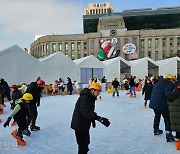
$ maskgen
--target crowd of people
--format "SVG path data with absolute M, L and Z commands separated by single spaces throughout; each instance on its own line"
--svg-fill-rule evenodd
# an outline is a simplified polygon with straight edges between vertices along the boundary
M 144 108 L 148 108 L 148 101 L 149 103 L 149 107 L 154 111 L 153 131 L 154 135 L 160 135 L 164 133 L 159 127 L 161 116 L 163 117 L 165 125 L 166 141 L 171 142 L 177 140 L 176 147 L 179 151 L 180 147 L 180 75 L 176 77 L 170 74 L 169 74 L 164 78 L 160 76 L 156 78 L 151 76 L 146 76 L 144 80 L 131 75 L 129 77 L 125 77 L 121 84 L 118 80 L 118 78 L 114 78 L 111 85 L 112 93 L 112 97 L 115 97 L 115 93 L 119 98 L 120 94 L 120 89 L 126 90 L 126 95 L 128 95 L 132 98 L 136 98 L 137 91 L 140 91 L 144 97 Z M 17 140 L 18 145 L 26 145 L 26 143 L 23 139 L 23 135 L 31 136 L 31 132 L 28 130 L 35 131 L 40 130 L 40 127 L 36 125 L 36 121 L 38 114 L 37 107 L 41 106 L 40 105 L 40 99 L 42 96 L 42 90 L 44 89 L 45 83 L 39 76 L 36 81 L 31 83 L 27 86 L 23 81 L 20 87 L 15 84 L 9 87 L 8 83 L 2 78 L 0 78 L 0 114 L 2 114 L 5 106 L 4 102 L 5 96 L 10 103 L 12 112 L 9 116 L 4 124 L 4 127 L 9 126 L 11 119 L 13 118 L 11 125 L 18 125 L 18 129 L 11 133 Z M 101 98 L 100 93 L 102 89 L 101 84 L 107 82 L 105 75 L 101 80 L 95 77 L 89 79 L 89 84 L 87 88 L 81 89 L 77 81 L 72 82 L 68 76 L 67 79 L 67 84 L 66 95 L 72 95 L 74 89 L 79 95 L 79 97 L 76 103 L 73 114 L 71 124 L 71 128 L 75 131 L 75 135 L 78 146 L 78 154 L 84 154 L 89 151 L 90 137 L 89 131 L 91 126 L 95 128 L 96 126 L 95 120 L 100 122 L 107 127 L 110 125 L 109 119 L 99 116 L 95 111 L 95 102 L 99 96 L 100 100 Z M 65 83 L 60 77 L 59 80 L 55 80 L 52 85 L 52 89 L 51 93 L 54 94 L 60 91 L 63 95 L 65 92 Z M 177 132 L 175 137 L 172 135 L 172 131 Z M 72 88 L 74 84 L 75 89 Z

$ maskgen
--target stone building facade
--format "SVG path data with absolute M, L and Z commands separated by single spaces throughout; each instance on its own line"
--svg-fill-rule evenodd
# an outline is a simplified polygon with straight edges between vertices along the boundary
M 120 51 L 120 56 L 128 60 L 141 58 L 146 57 L 152 58 L 154 60 L 161 60 L 170 57 L 176 56 L 180 56 L 180 9 L 178 8 L 169 10 L 147 10 L 132 12 L 113 13 L 109 15 L 89 15 L 84 16 L 84 34 L 62 35 L 49 35 L 43 36 L 39 38 L 31 44 L 30 51 L 33 56 L 37 58 L 45 57 L 55 52 L 63 52 L 67 56 L 72 59 L 76 59 L 90 55 L 96 56 L 100 49 L 100 40 L 111 40 L 116 39 L 117 43 L 113 45 L 116 50 Z M 123 46 L 129 43 L 136 45 L 137 57 L 132 57 L 125 54 L 122 50 Z M 175 23 L 169 23 L 169 16 L 175 17 L 171 20 Z M 159 20 L 161 20 L 160 23 L 162 25 L 158 25 Z M 162 18 L 158 20 L 159 16 Z M 143 20 L 142 24 L 139 22 Z M 155 22 L 151 22 L 152 19 Z M 94 22 L 92 26 L 92 21 Z

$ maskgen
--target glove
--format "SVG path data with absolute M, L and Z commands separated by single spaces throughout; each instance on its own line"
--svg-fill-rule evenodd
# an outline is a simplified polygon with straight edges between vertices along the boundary
M 96 119 L 97 120 L 103 124 L 103 125 L 107 127 L 111 124 L 110 123 L 109 119 L 108 119 L 104 117 L 97 116 Z
M 95 120 L 93 120 L 92 123 L 92 127 L 95 128 L 96 126 Z
M 11 122 L 12 117 L 8 117 L 7 121 L 4 123 L 4 127 L 9 126 L 10 120 Z

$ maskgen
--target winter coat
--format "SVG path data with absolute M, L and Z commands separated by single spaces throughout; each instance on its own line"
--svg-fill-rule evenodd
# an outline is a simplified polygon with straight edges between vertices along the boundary
M 146 83 L 143 88 L 142 93 L 143 95 L 145 92 L 145 96 L 144 100 L 150 100 L 152 92 L 153 86 L 152 84 L 148 84 Z
M 112 85 L 114 88 L 118 88 L 119 84 L 120 83 L 116 80 L 115 79 L 112 83 Z
M 90 129 L 91 123 L 91 122 L 95 120 L 95 117 L 98 115 L 94 112 L 95 108 L 95 102 L 96 98 L 91 94 L 89 89 L 87 88 L 86 88 L 81 91 L 80 96 L 77 101 L 75 107 L 72 118 L 71 124 L 71 128 L 78 131 L 86 131 Z
M 67 89 L 67 91 L 73 91 L 73 86 L 70 78 L 68 78 Z
M 160 80 L 154 85 L 150 101 L 149 106 L 150 108 L 155 109 L 162 112 L 169 112 L 167 102 L 167 95 L 172 92 L 173 92 L 174 86 L 174 84 L 170 81 L 167 79 L 162 79 Z
M 135 87 L 135 83 L 134 78 L 130 78 L 129 83 L 130 87 Z
M 14 104 L 15 102 L 15 101 L 21 98 L 22 98 L 22 94 L 21 91 L 20 91 L 17 89 L 13 91 L 12 94 L 12 99 Z
M 5 79 L 2 79 L 0 85 L 0 86 L 1 91 L 0 89 L 1 93 L 2 94 L 7 96 L 8 95 L 10 95 L 10 88 L 7 82 L 5 81 L 3 80 Z
M 173 131 L 180 132 L 180 87 L 178 88 L 172 93 L 171 93 L 167 96 L 169 109 L 169 113 L 171 122 L 171 128 Z
M 29 105 L 34 106 L 38 105 L 40 102 L 41 93 L 43 89 L 42 87 L 38 87 L 37 83 L 35 82 L 31 82 L 26 91 L 26 93 L 28 93 L 32 94 L 33 98 L 33 99 Z

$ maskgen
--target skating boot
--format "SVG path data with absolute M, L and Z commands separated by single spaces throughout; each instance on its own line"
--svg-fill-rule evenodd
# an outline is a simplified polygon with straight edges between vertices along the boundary
M 132 98 L 136 98 L 136 95 L 132 95 Z
M 147 104 L 145 102 L 144 104 L 144 108 L 147 108 Z
M 18 137 L 18 131 L 16 129 L 12 131 L 11 134 L 16 140 Z
M 175 142 L 176 150 L 180 150 L 180 141 L 177 141 Z
M 172 132 L 168 131 L 166 131 L 166 141 L 169 142 L 173 142 L 174 140 L 174 136 L 173 138 Z
M 26 141 L 22 140 L 24 139 L 18 138 L 17 140 L 17 144 L 20 146 L 25 146 L 26 145 Z
M 31 131 L 36 131 L 40 130 L 40 127 L 39 127 L 35 125 L 33 126 L 31 125 L 30 129 L 31 127 Z
M 31 132 L 27 129 L 26 129 L 22 131 L 23 134 L 27 136 L 30 136 L 31 134 Z
M 17 124 L 16 120 L 15 122 L 14 120 L 11 124 L 11 126 L 13 126 Z
M 158 129 L 154 129 L 154 135 L 161 135 L 163 132 L 163 130 Z

